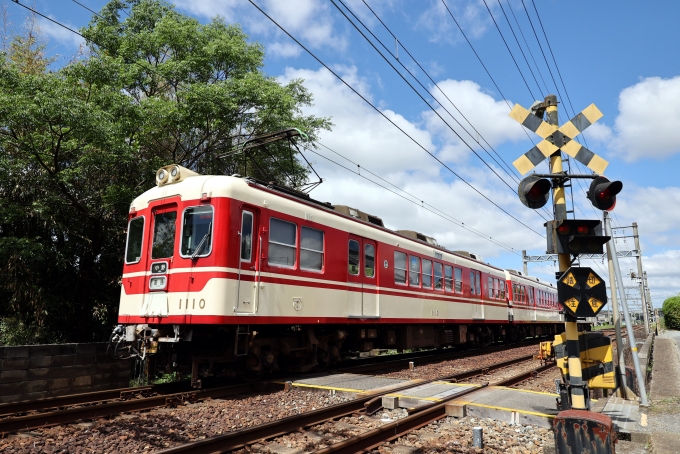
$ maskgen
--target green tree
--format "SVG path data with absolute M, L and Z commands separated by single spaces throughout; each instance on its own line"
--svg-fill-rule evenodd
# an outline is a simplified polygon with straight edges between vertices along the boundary
M 666 328 L 671 329 L 680 330 L 680 296 L 673 296 L 665 300 L 662 306 L 663 315 Z
M 0 317 L 33 332 L 35 341 L 78 341 L 103 339 L 116 321 L 128 205 L 135 196 L 154 185 L 155 171 L 162 165 L 177 163 L 205 174 L 246 173 L 261 177 L 271 176 L 294 187 L 304 182 L 309 171 L 281 143 L 253 156 L 259 167 L 248 166 L 236 147 L 253 135 L 295 126 L 306 132 L 313 143 L 321 129 L 330 128 L 329 119 L 303 115 L 302 108 L 313 100 L 300 79 L 284 85 L 262 72 L 264 48 L 250 41 L 240 28 L 217 18 L 206 25 L 177 12 L 165 0 L 113 0 L 81 31 L 88 41 L 91 56 L 54 72 L 46 72 L 47 64 L 35 71 L 36 66 L 18 64 L 27 53 L 16 52 L 0 59 Z

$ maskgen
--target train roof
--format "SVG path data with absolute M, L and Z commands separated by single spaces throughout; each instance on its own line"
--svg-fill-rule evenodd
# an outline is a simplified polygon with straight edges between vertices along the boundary
M 313 221 L 331 227 L 349 230 L 358 235 L 441 259 L 458 264 L 469 266 L 471 262 L 507 276 L 507 271 L 482 261 L 480 257 L 465 251 L 452 251 L 439 245 L 430 237 L 408 230 L 393 231 L 384 227 L 381 220 L 376 223 L 377 216 L 368 215 L 371 219 L 344 213 L 348 207 L 339 204 L 337 211 L 334 205 L 316 200 L 303 193 L 241 176 L 211 175 L 201 175 L 189 170 L 185 176 L 180 175 L 175 182 L 160 184 L 146 191 L 134 199 L 130 206 L 130 212 L 147 208 L 151 202 L 165 198 L 178 197 L 183 201 L 220 197 L 234 198 L 264 208 L 271 208 L 275 205 L 277 210 L 292 216 Z M 521 276 L 527 279 L 547 285 L 536 278 Z M 188 170 L 178 166 L 175 166 L 183 171 Z M 173 167 L 167 166 L 160 170 Z M 424 241 L 419 235 L 425 236 Z

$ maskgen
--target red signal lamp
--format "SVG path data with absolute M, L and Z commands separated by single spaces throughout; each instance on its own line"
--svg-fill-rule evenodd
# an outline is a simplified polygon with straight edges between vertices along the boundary
M 622 182 L 618 181 L 609 181 L 606 177 L 600 176 L 593 180 L 589 188 L 587 196 L 595 208 L 605 211 L 609 211 L 613 210 L 616 204 L 616 195 L 622 191 Z
M 518 189 L 518 195 L 522 203 L 529 208 L 536 209 L 543 207 L 549 201 L 549 195 L 552 185 L 549 180 L 540 178 L 534 175 L 530 175 L 522 180 L 519 184 Z
M 562 224 L 557 227 L 557 232 L 562 235 L 566 235 L 570 233 L 571 230 L 569 225 L 567 224 Z
M 574 220 L 550 221 L 546 222 L 547 244 L 547 253 L 570 254 L 575 256 L 586 253 L 590 254 L 603 253 L 603 246 L 611 237 L 602 235 L 602 225 L 600 220 Z
M 579 225 L 576 230 L 579 235 L 588 235 L 590 231 L 590 229 L 585 225 Z

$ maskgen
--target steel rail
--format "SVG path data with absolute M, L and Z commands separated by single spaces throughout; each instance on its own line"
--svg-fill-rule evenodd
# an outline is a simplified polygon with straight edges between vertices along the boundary
M 188 382 L 174 382 L 155 385 L 125 388 L 121 388 L 60 396 L 31 400 L 0 404 L 0 417 L 16 414 L 20 414 L 35 411 L 44 411 L 55 408 L 59 408 L 76 405 L 88 404 L 92 404 L 104 401 L 129 399 L 139 395 L 148 396 L 155 393 L 173 393 L 187 391 L 191 389 Z
M 155 393 L 164 393 L 187 392 L 192 391 L 188 382 L 175 382 L 158 385 L 127 388 L 122 388 L 38 399 L 34 400 L 0 404 L 0 418 L 7 417 L 14 415 L 18 416 L 30 412 L 40 412 L 77 405 L 96 404 L 109 401 L 130 399 L 139 395 L 147 397 Z M 512 345 L 504 344 L 468 351 L 443 352 L 432 350 L 396 355 L 387 355 L 355 360 L 351 362 L 366 362 L 366 364 L 350 364 L 331 369 L 332 372 L 369 372 L 386 368 L 407 367 L 409 362 L 416 359 L 420 360 L 420 364 L 429 364 L 443 360 L 477 356 L 502 351 L 507 351 L 509 346 L 513 348 L 520 348 L 538 343 L 538 339 L 530 339 L 530 340 Z M 327 374 L 312 374 L 305 377 L 310 378 Z
M 256 385 L 250 383 L 203 390 L 198 390 L 140 398 L 103 403 L 95 405 L 87 405 L 25 416 L 11 417 L 0 419 L 0 433 L 8 433 L 48 426 L 64 424 L 82 420 L 93 419 L 110 416 L 126 412 L 148 410 L 161 406 L 177 404 L 186 401 L 196 401 L 211 398 L 224 397 L 253 391 Z
M 535 377 L 539 374 L 545 371 L 556 367 L 556 363 L 548 363 L 536 368 L 529 371 L 523 372 L 513 376 L 507 379 L 502 380 L 493 384 L 493 386 L 505 386 L 507 387 L 515 385 L 527 380 Z
M 408 416 L 386 425 L 368 431 L 320 450 L 314 451 L 315 454 L 352 454 L 369 451 L 383 444 L 399 438 L 414 430 L 424 427 L 446 416 L 446 404 L 468 394 L 473 394 L 489 384 L 488 383 L 479 387 L 470 389 L 446 398 L 441 402 L 422 407 Z M 553 364 L 549 364 L 514 376 L 496 383 L 492 386 L 507 386 L 521 382 L 543 371 L 556 366 Z
M 416 359 L 424 360 L 423 364 L 429 364 L 449 359 L 455 359 L 473 357 L 503 351 L 509 351 L 513 349 L 527 346 L 536 345 L 540 342 L 540 338 L 533 338 L 524 342 L 513 344 L 504 344 L 473 350 L 449 352 L 438 352 L 430 350 L 425 352 L 416 352 L 420 354 L 409 354 L 401 358 L 389 358 L 396 355 L 387 355 L 375 357 L 376 361 L 372 361 L 368 364 L 362 364 L 343 366 L 331 369 L 331 371 L 339 371 L 346 372 L 350 371 L 361 372 L 368 372 L 376 370 L 383 370 L 387 367 L 407 367 L 409 361 Z M 380 361 L 379 358 L 384 360 Z
M 316 425 L 331 420 L 351 415 L 367 409 L 372 402 L 377 402 L 381 395 L 399 392 L 429 383 L 442 380 L 457 381 L 484 374 L 492 370 L 533 359 L 533 355 L 528 355 L 485 367 L 415 383 L 409 383 L 401 387 L 393 388 L 388 391 L 383 391 L 365 395 L 351 401 L 308 412 L 252 427 L 247 428 L 165 449 L 156 452 L 156 454 L 203 453 L 226 452 L 242 448 L 263 440 L 275 438 L 297 430 L 301 428 Z M 454 395 L 452 398 L 460 397 L 470 392 L 477 391 L 481 387 L 475 387 L 468 391 Z
M 428 425 L 437 420 L 446 417 L 446 406 L 450 401 L 478 391 L 488 385 L 485 384 L 479 387 L 469 389 L 449 397 L 445 400 L 427 407 L 416 413 L 380 427 L 363 433 L 359 435 L 332 445 L 324 449 L 315 451 L 316 454 L 327 454 L 331 453 L 352 454 L 368 450 L 403 436 L 408 433 Z

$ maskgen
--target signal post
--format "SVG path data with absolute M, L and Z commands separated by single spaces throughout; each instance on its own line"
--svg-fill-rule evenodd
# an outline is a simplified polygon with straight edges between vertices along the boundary
M 557 452 L 586 452 L 613 453 L 612 420 L 608 416 L 590 413 L 588 382 L 599 388 L 607 387 L 597 383 L 589 369 L 586 383 L 582 367 L 577 318 L 595 317 L 607 302 L 605 283 L 591 268 L 572 266 L 571 256 L 577 257 L 583 253 L 602 253 L 603 246 L 611 237 L 603 236 L 600 220 L 567 220 L 564 182 L 576 178 L 593 179 L 587 195 L 594 207 L 604 211 L 612 210 L 623 185 L 618 181 L 611 182 L 601 175 L 609 163 L 572 139 L 601 117 L 602 113 L 592 104 L 563 125 L 558 127 L 558 103 L 555 95 L 548 95 L 542 103 L 536 102 L 530 111 L 516 104 L 509 116 L 545 139 L 512 163 L 523 176 L 548 157 L 550 171 L 548 175 L 532 174 L 519 182 L 518 195 L 524 205 L 533 209 L 542 208 L 547 202 L 552 188 L 554 220 L 546 223 L 548 253 L 557 253 L 559 262 L 557 277 L 558 298 L 564 309 L 565 321 L 566 366 L 558 364 L 562 371 L 564 382 L 561 386 L 560 412 L 555 419 L 554 428 Z M 567 174 L 563 169 L 562 152 L 582 163 L 595 173 L 586 175 Z M 591 352 L 588 341 L 601 339 L 592 333 L 585 333 L 583 338 L 586 351 Z

